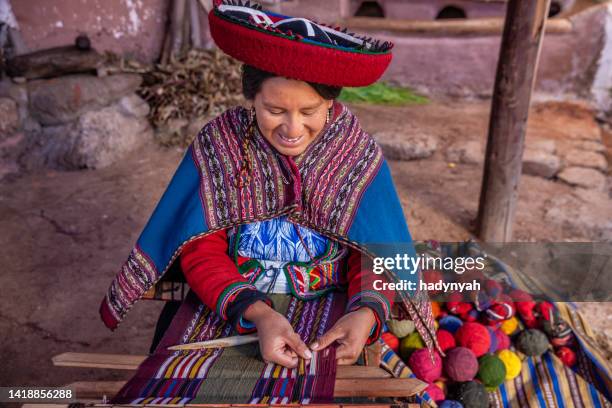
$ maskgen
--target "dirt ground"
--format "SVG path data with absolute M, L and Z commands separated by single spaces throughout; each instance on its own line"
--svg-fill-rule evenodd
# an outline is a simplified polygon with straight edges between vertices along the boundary
M 156 320 L 162 305 L 156 302 L 139 302 L 115 332 L 108 331 L 98 318 L 98 306 L 112 278 L 125 258 L 182 156 L 181 149 L 165 149 L 151 144 L 116 165 L 95 171 L 61 172 L 54 171 L 10 177 L 0 183 L 0 223 L 3 272 L 0 276 L 0 331 L 2 335 L 0 346 L 0 385 L 60 385 L 75 381 L 127 379 L 131 373 L 99 369 L 57 368 L 51 365 L 51 356 L 67 351 L 142 354 L 147 353 Z M 478 165 L 457 164 L 454 168 L 448 165 L 442 152 L 445 146 L 458 138 L 485 138 L 489 105 L 486 101 L 443 101 L 421 106 L 386 108 L 356 105 L 353 109 L 367 130 L 374 132 L 403 126 L 407 132 L 420 132 L 440 138 L 439 150 L 429 159 L 409 162 L 391 162 L 391 168 L 414 239 L 457 241 L 471 238 L 477 209 L 482 168 Z M 586 211 L 605 224 L 612 218 L 609 193 L 594 194 L 577 190 L 559 182 L 525 175 L 521 181 L 515 231 L 515 239 L 525 241 L 554 241 L 599 240 L 599 233 L 564 222 L 554 223 L 545 217 L 546 211 L 560 197 L 571 197 L 563 211 Z M 603 338 L 612 336 L 612 325 L 608 317 L 612 308 L 609 304 L 597 303 L 583 306 L 590 314 L 596 330 Z M 544 124 L 552 118 L 541 117 Z

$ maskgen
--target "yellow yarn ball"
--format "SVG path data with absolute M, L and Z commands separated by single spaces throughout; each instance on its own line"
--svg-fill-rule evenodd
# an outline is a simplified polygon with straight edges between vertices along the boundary
M 400 344 L 400 355 L 406 362 L 410 356 L 415 350 L 423 348 L 425 345 L 422 339 L 419 334 L 415 331 L 406 337 L 402 338 Z
M 506 375 L 505 379 L 508 380 L 514 379 L 516 377 L 520 374 L 522 366 L 522 362 L 516 353 L 509 350 L 503 350 L 498 353 L 499 359 L 503 362 L 506 368 Z
M 517 329 L 519 324 L 518 320 L 515 316 L 511 318 L 506 320 L 502 323 L 501 328 L 501 329 L 505 334 L 510 335 L 514 333 Z

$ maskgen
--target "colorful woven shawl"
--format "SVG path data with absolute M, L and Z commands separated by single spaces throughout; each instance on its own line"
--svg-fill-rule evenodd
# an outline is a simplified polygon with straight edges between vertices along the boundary
M 272 218 L 286 214 L 290 221 L 307 227 L 371 256 L 393 249 L 414 254 L 412 242 L 387 164 L 378 145 L 360 126 L 356 117 L 343 105 L 336 103 L 334 107 L 337 114 L 305 152 L 294 159 L 278 154 L 257 130 L 249 132 L 250 119 L 247 109 L 240 107 L 230 109 L 206 125 L 191 144 L 170 183 L 130 255 L 111 285 L 100 309 L 105 324 L 113 330 L 125 316 L 129 308 L 165 274 L 180 254 L 182 246 L 195 238 L 234 226 Z M 423 293 L 403 300 L 404 310 L 413 321 L 429 347 L 436 344 L 430 305 Z

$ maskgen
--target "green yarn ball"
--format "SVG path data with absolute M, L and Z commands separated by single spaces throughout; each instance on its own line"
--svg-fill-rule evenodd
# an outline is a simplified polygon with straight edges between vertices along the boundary
M 548 350 L 549 346 L 549 342 L 547 336 L 541 331 L 537 329 L 528 329 L 519 333 L 516 339 L 515 346 L 519 351 L 528 356 L 540 356 Z
M 506 369 L 505 365 L 501 359 L 495 355 L 491 354 L 487 354 L 479 358 L 479 369 L 476 377 L 481 381 L 488 391 L 493 391 L 504 382 L 506 375 Z
M 423 348 L 425 345 L 423 341 L 418 332 L 414 332 L 400 340 L 400 356 L 407 362 L 411 355 L 415 350 Z
M 409 335 L 415 331 L 415 326 L 413 321 L 409 320 L 392 320 L 387 321 L 387 326 L 392 333 L 399 338 L 403 338 Z

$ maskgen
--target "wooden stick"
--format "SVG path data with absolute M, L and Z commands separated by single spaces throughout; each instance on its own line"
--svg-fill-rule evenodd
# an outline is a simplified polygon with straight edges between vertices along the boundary
M 399 33 L 414 34 L 449 35 L 497 35 L 502 33 L 504 26 L 504 18 L 488 18 L 445 20 L 416 20 L 362 17 L 351 17 L 337 22 L 337 25 L 348 27 L 354 30 L 371 31 L 391 31 Z M 546 33 L 568 33 L 573 31 L 573 23 L 567 19 L 553 19 L 546 23 Z
M 551 0 L 536 0 L 530 1 L 510 0 L 507 7 L 506 20 L 502 41 L 493 96 L 477 223 L 480 237 L 484 242 L 509 242 L 512 238 L 516 204 L 518 197 L 518 189 L 522 168 L 523 147 L 531 96 L 536 74 L 546 19 Z
M 249 335 L 244 335 L 234 336 L 218 339 L 199 342 L 190 343 L 171 346 L 166 349 L 174 351 L 179 350 L 193 350 L 211 348 L 222 348 L 235 346 L 247 344 L 259 341 L 258 335 L 254 334 Z
M 53 356 L 52 361 L 55 366 L 68 367 L 93 368 L 98 368 L 124 370 L 137 370 L 139 366 L 148 356 L 142 355 L 129 355 L 113 354 L 91 353 L 76 353 L 68 352 Z M 369 378 L 390 378 L 391 376 L 388 372 L 379 367 L 369 366 L 337 366 L 337 378 L 344 379 Z
M 335 382 L 334 391 L 334 397 L 409 397 L 421 392 L 427 387 L 427 384 L 417 379 L 411 378 L 407 379 L 391 378 L 381 379 L 377 378 L 373 379 L 364 378 L 354 379 L 341 379 L 337 378 Z M 91 399 L 115 396 L 126 382 L 122 381 L 80 381 L 69 384 L 66 387 L 73 389 L 78 399 Z

